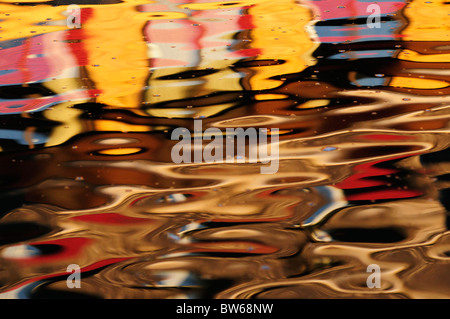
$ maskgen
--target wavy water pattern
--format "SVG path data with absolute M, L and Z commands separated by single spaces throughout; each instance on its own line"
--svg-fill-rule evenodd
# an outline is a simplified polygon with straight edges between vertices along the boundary
M 449 172 L 450 64 L 450 37 L 447 23 L 450 6 L 442 0 L 377 1 L 381 13 L 379 29 L 368 26 L 370 0 L 241 0 L 237 1 L 183 0 L 138 0 L 0 1 L 0 291 L 0 298 L 369 298 L 448 298 L 450 294 Z M 260 174 L 261 162 L 173 163 L 171 131 L 181 126 L 194 133 L 194 120 L 202 120 L 203 128 L 253 128 L 278 129 L 279 169 L 275 174 Z M 65 286 L 70 263 L 81 266 L 81 290 Z M 373 263 L 381 267 L 381 288 L 367 288 L 367 267 Z M 81 28 L 67 28 L 67 10 L 69 4 L 79 5 Z

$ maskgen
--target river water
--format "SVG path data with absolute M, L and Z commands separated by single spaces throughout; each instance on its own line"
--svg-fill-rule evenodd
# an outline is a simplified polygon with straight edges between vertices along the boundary
M 0 298 L 450 298 L 450 234 L 447 213 L 450 209 L 450 140 L 449 136 L 450 76 L 450 6 L 444 0 L 378 1 L 374 10 L 370 1 L 358 0 L 245 0 L 231 1 L 190 0 L 3 0 L 0 9 Z M 278 127 L 279 169 L 275 174 L 260 174 L 261 163 L 173 163 L 171 131 L 180 127 L 193 131 L 195 118 L 206 128 L 264 128 L 271 132 Z M 81 289 L 67 287 L 68 266 L 75 264 L 81 268 Z M 369 264 L 380 269 L 379 287 L 368 288 Z M 370 12 L 380 11 L 379 25 Z

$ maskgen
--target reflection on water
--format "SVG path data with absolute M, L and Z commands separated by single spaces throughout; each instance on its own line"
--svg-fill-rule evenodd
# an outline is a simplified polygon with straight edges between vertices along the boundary
M 179 0 L 5 1 L 0 1 L 0 202 L 0 298 L 86 297 L 107 298 L 439 298 L 450 297 L 450 236 L 446 214 L 450 209 L 448 110 L 450 103 L 450 35 L 448 27 L 449 4 L 442 0 L 378 1 L 381 11 L 380 29 L 367 27 L 367 1 L 347 0 L 300 1 L 292 0 L 187 1 Z M 279 128 L 280 169 L 275 175 L 260 175 L 260 164 L 174 164 L 171 160 L 171 131 L 179 126 L 193 130 L 193 119 L 203 118 L 203 127 Z M 82 289 L 67 289 L 67 265 L 76 263 L 82 268 Z M 81 7 L 81 29 L 68 29 L 64 13 L 70 3 Z M 368 289 L 366 266 L 377 263 L 382 269 L 381 288 Z

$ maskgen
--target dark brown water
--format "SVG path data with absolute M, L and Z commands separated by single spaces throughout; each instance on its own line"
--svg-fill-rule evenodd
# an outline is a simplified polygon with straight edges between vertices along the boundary
M 79 1 L 82 28 L 68 29 L 63 13 L 72 1 L 0 1 L 0 298 L 98 297 L 107 298 L 450 298 L 449 172 L 450 38 L 449 24 L 450 6 L 445 1 L 377 1 L 381 8 L 380 28 L 367 28 L 367 7 L 371 2 L 351 0 L 297 1 L 290 0 L 194 1 L 169 0 L 147 1 Z M 193 131 L 194 119 L 202 119 L 203 128 L 279 128 L 280 163 L 277 174 L 260 174 L 260 163 L 173 164 L 171 131 L 181 126 Z M 69 264 L 81 266 L 81 289 L 69 289 L 66 284 Z M 368 265 L 377 264 L 381 270 L 381 288 L 367 288 Z

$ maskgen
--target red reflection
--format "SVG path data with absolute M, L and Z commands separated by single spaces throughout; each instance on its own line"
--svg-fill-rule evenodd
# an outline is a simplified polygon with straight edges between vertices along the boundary
M 75 221 L 85 222 L 92 223 L 108 225 L 136 225 L 148 223 L 152 223 L 152 220 L 147 219 L 143 218 L 138 218 L 126 216 L 116 213 L 104 213 L 100 214 L 84 215 L 70 218 Z

